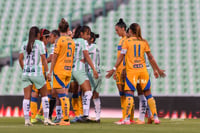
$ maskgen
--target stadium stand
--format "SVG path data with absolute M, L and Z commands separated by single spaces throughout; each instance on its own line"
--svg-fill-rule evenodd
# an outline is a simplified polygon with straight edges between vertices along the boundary
M 102 71 L 108 70 L 113 66 L 116 60 L 117 44 L 120 41 L 115 32 L 114 26 L 120 17 L 123 18 L 128 25 L 132 22 L 136 22 L 140 24 L 142 29 L 142 33 L 144 37 L 149 43 L 154 56 L 161 68 L 165 69 L 167 74 L 167 78 L 155 80 L 152 74 L 152 91 L 154 95 L 165 96 L 172 96 L 179 95 L 183 96 L 200 95 L 200 69 L 199 71 L 200 63 L 200 55 L 199 57 L 200 49 L 198 48 L 200 40 L 200 30 L 198 26 L 200 23 L 200 4 L 199 0 L 175 0 L 130 0 L 129 5 L 121 5 L 118 10 L 109 12 L 106 17 L 101 16 L 97 18 L 95 23 L 89 23 L 93 31 L 100 34 L 100 39 L 96 41 L 101 50 Z M 0 0 L 0 19 L 2 20 L 0 24 L 0 35 L 2 38 L 0 41 L 0 48 L 2 44 L 15 44 L 13 47 L 13 51 L 18 51 L 20 45 L 23 40 L 30 25 L 37 25 L 44 27 L 56 28 L 58 19 L 64 15 L 67 16 L 67 12 L 78 8 L 82 8 L 85 14 L 89 13 L 93 10 L 90 8 L 84 9 L 84 5 L 89 5 L 93 3 L 89 0 L 84 2 L 80 0 L 78 4 L 73 1 L 59 0 L 61 1 L 42 1 L 38 0 L 32 1 L 27 1 L 19 0 L 19 2 L 15 2 L 14 0 Z M 17 61 L 15 61 L 13 67 L 4 66 L 0 74 L 0 84 L 3 88 L 0 92 L 1 95 L 17 94 L 23 94 L 23 91 L 21 87 L 20 73 L 20 69 Z M 104 80 L 101 95 L 118 95 L 117 87 L 116 89 L 114 81 L 115 80 Z M 7 48 L 3 48 L 1 52 L 0 57 L 6 56 L 9 53 Z M 80 12 L 75 12 L 73 19 L 79 19 L 80 15 Z M 95 8 L 102 7 L 102 3 L 98 1 L 99 3 L 95 5 Z M 32 12 L 34 12 L 34 16 L 32 16 Z

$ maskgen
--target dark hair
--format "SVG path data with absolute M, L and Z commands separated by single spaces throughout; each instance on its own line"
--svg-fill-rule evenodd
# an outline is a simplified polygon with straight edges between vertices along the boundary
M 130 32 L 129 31 L 129 28 L 127 28 L 126 33 Z
M 123 28 L 126 30 L 126 26 L 127 27 L 125 22 L 124 22 L 122 18 L 120 18 L 118 22 L 117 21 L 116 26 L 120 26 L 118 27 Z
M 141 29 L 139 24 L 135 23 L 133 23 L 130 25 L 130 29 L 133 33 L 134 34 L 136 35 L 137 39 L 142 40 L 143 40 L 141 33 Z
M 35 26 L 33 26 L 32 28 L 31 26 L 29 33 L 29 37 L 27 46 L 26 50 L 29 55 L 32 51 L 32 48 L 35 41 L 39 32 L 39 28 Z
M 61 37 L 60 36 L 60 32 L 57 30 L 52 30 L 51 33 L 55 36 Z
M 84 26 L 80 26 L 80 25 L 76 28 L 75 33 L 73 38 L 80 38 L 80 33 L 82 32 L 83 33 L 87 31 L 87 30 L 91 32 L 91 31 L 90 27 L 85 25 Z
M 62 18 L 59 24 L 59 31 L 64 33 L 67 32 L 68 28 L 69 28 L 69 25 L 67 21 L 63 18 Z
M 45 29 L 41 29 L 40 32 L 40 40 L 44 39 L 43 38 L 44 35 L 46 39 L 47 38 L 50 36 L 50 31 L 44 28 Z
M 91 32 L 90 36 L 91 35 L 90 39 L 94 39 L 93 42 L 95 42 L 96 38 L 99 38 L 99 34 L 95 34 L 94 32 Z

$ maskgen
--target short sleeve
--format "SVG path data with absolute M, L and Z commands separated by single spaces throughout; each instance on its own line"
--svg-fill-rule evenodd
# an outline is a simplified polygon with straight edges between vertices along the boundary
M 56 44 L 53 44 L 51 48 L 51 54 L 54 54 L 54 45 Z
M 82 51 L 87 50 L 88 50 L 88 48 L 89 46 L 87 41 L 85 40 L 83 41 L 82 42 Z
M 46 54 L 45 46 L 43 42 L 41 42 L 40 53 L 40 55 Z
M 54 53 L 57 54 L 60 52 L 60 47 L 61 43 L 60 45 L 60 39 L 58 39 L 55 44 L 54 47 Z
M 151 51 L 149 45 L 147 41 L 145 41 L 145 52 L 150 52 Z
M 128 40 L 125 40 L 122 46 L 121 54 L 126 54 L 126 53 L 128 49 Z

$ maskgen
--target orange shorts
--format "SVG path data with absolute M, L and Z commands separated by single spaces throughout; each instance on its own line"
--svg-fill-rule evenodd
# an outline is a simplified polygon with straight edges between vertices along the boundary
M 66 88 L 68 89 L 70 84 L 71 76 L 59 75 L 54 74 L 53 77 L 53 88 L 57 89 Z
M 125 84 L 125 80 L 123 79 L 122 79 L 121 75 L 123 70 L 119 70 L 121 71 L 116 71 L 116 84 L 123 85 Z
M 132 90 L 130 91 L 135 91 L 136 89 L 138 79 L 140 81 L 139 83 L 141 87 L 141 88 L 143 91 L 148 90 L 151 88 L 151 84 L 148 72 L 146 71 L 144 72 L 127 72 L 125 86 L 124 90 L 127 91 Z

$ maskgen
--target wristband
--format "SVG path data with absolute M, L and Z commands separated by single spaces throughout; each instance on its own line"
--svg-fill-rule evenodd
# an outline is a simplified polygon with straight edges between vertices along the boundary
M 116 67 L 113 67 L 113 70 L 116 71 Z

